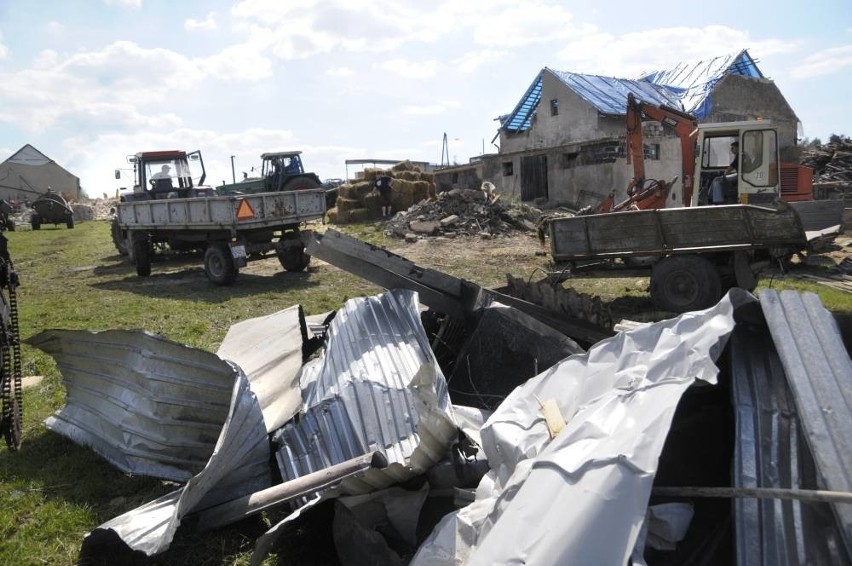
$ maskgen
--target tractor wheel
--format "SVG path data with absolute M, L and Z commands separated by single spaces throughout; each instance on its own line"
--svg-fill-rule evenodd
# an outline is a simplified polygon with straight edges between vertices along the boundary
M 293 191 L 306 190 L 318 188 L 322 185 L 314 179 L 306 176 L 300 176 L 287 181 L 282 188 L 283 191 Z
M 67 220 L 66 225 L 68 229 L 73 229 L 74 227 L 74 220 L 73 216 L 69 216 Z
M 279 261 L 284 269 L 288 271 L 295 272 L 304 271 L 309 265 L 311 256 L 305 253 L 304 246 L 301 240 L 297 238 L 295 239 L 289 239 L 280 241 L 277 246 L 277 254 Z
M 133 238 L 133 255 L 136 267 L 137 275 L 141 277 L 148 277 L 151 273 L 151 255 L 152 251 L 150 242 L 146 236 L 142 236 Z
M 111 222 L 111 232 L 112 240 L 119 254 L 126 257 L 129 253 L 127 242 L 122 236 L 122 233 L 117 218 L 113 218 Z
M 33 214 L 31 218 L 31 225 L 33 230 L 39 230 L 41 226 L 41 220 L 39 216 L 35 214 Z
M 663 259 L 653 267 L 650 282 L 650 292 L 653 302 L 659 307 L 668 311 L 680 313 L 708 308 L 720 301 L 722 293 L 721 279 L 715 266 L 705 258 L 694 255 L 675 255 Z
M 220 286 L 226 286 L 233 283 L 239 271 L 234 264 L 233 258 L 228 245 L 221 243 L 216 243 L 210 245 L 206 250 L 204 256 L 204 272 L 208 279 L 213 283 Z

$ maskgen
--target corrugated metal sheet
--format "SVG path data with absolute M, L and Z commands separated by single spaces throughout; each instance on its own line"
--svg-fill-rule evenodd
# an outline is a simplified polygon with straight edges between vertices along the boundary
M 219 357 L 233 361 L 245 372 L 251 383 L 251 387 L 262 406 L 268 432 L 276 430 L 294 415 L 301 403 L 301 392 L 299 388 L 299 379 L 303 358 L 303 340 L 307 331 L 301 307 L 297 305 L 270 315 L 239 322 L 230 327 L 217 352 Z
M 185 482 L 201 470 L 208 461 L 227 415 L 231 393 L 237 373 L 233 367 L 210 352 L 187 347 L 144 331 L 114 330 L 99 332 L 64 330 L 48 330 L 28 339 L 27 343 L 53 356 L 61 372 L 66 390 L 66 404 L 44 422 L 48 428 L 92 449 L 123 471 Z
M 347 490 L 357 492 L 381 488 L 421 472 L 444 456 L 458 432 L 452 418 L 447 386 L 420 321 L 417 293 L 405 290 L 391 290 L 381 295 L 349 300 L 338 312 L 328 329 L 328 343 L 323 357 L 305 366 L 302 381 L 305 410 L 295 419 L 275 433 L 273 439 L 278 447 L 276 454 L 282 477 L 287 481 L 374 450 L 383 451 L 391 464 L 386 470 L 372 470 L 357 480 L 347 480 Z
M 852 365 L 836 324 L 830 313 L 823 307 L 818 296 L 812 293 L 763 290 L 759 295 L 762 309 L 784 368 L 800 419 L 802 429 L 816 466 L 818 488 L 841 492 L 852 492 L 852 415 Z M 852 507 L 840 503 L 831 505 L 843 529 L 842 533 L 847 551 L 852 556 Z
M 233 388 L 228 416 L 212 456 L 203 470 L 189 481 L 184 487 L 102 524 L 84 539 L 81 557 L 97 554 L 101 545 L 108 544 L 118 538 L 131 549 L 153 555 L 167 550 L 182 519 L 191 513 L 262 490 L 272 485 L 269 461 L 270 455 L 268 438 L 260 404 L 250 389 L 248 378 L 240 371 Z
M 513 391 L 487 421 L 482 430 L 483 447 L 491 470 L 478 486 L 474 503 L 444 518 L 416 553 L 411 565 L 461 564 L 627 564 L 643 522 L 658 461 L 677 405 L 683 393 L 697 378 L 714 384 L 718 370 L 715 363 L 734 327 L 735 307 L 756 302 L 753 297 L 740 290 L 733 290 L 715 307 L 636 328 L 595 344 L 587 353 L 569 357 Z M 552 440 L 540 404 L 554 399 L 568 424 Z
M 747 51 L 742 51 L 696 62 L 681 62 L 671 69 L 645 73 L 640 80 L 667 87 L 679 93 L 684 110 L 702 121 L 707 117 L 712 109 L 709 95 L 717 82 L 727 74 L 735 74 L 748 77 L 763 78 L 763 75 Z
M 798 413 L 777 351 L 769 333 L 741 327 L 735 331 L 731 341 L 731 372 L 732 394 L 736 417 L 736 439 L 733 470 L 733 487 L 748 488 L 815 489 L 813 473 L 813 459 L 802 434 Z M 792 500 L 739 498 L 734 500 L 736 554 L 738 566 L 779 566 L 809 563 L 818 564 L 848 564 L 848 555 L 838 541 L 842 538 L 827 503 L 804 502 Z

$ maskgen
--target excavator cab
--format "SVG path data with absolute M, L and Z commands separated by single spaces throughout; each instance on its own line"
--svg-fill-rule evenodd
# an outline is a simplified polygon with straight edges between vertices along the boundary
M 725 184 L 733 192 L 725 198 L 725 204 L 770 204 L 780 197 L 777 131 L 767 122 L 739 122 L 735 123 L 701 125 L 699 129 L 698 152 L 696 163 L 696 178 L 699 189 L 693 196 L 693 205 L 705 205 L 711 202 L 711 187 L 715 179 L 721 175 L 733 164 L 737 173 L 735 178 L 729 178 Z

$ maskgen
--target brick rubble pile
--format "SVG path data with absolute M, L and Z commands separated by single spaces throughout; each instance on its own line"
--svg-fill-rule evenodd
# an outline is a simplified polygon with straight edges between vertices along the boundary
M 510 234 L 517 231 L 530 232 L 535 230 L 541 212 L 533 207 L 511 203 L 500 199 L 498 195 L 480 190 L 462 189 L 454 189 L 447 192 L 439 193 L 436 198 L 423 201 L 395 214 L 386 224 L 386 232 L 393 236 L 411 240 L 426 236 L 456 237 L 461 235 L 488 238 Z

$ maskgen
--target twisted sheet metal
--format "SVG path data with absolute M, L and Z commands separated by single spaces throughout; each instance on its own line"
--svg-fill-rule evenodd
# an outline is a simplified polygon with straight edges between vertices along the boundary
M 304 367 L 302 379 L 304 409 L 295 420 L 287 424 L 273 435 L 279 468 L 285 481 L 296 478 L 365 453 L 378 450 L 385 453 L 391 465 L 386 470 L 372 470 L 356 480 L 346 480 L 346 489 L 352 492 L 362 492 L 382 488 L 421 472 L 444 456 L 451 442 L 457 435 L 445 380 L 438 366 L 419 317 L 417 293 L 406 290 L 391 290 L 381 295 L 349 300 L 338 312 L 328 329 L 328 344 L 322 357 Z
M 234 368 L 238 375 L 232 391 L 229 413 L 212 455 L 204 469 L 183 487 L 102 524 L 84 539 L 81 557 L 97 556 L 101 547 L 118 539 L 133 550 L 152 555 L 167 550 L 181 521 L 189 514 L 270 487 L 271 481 L 268 438 L 260 404 L 251 390 L 246 375 Z
M 778 353 L 769 333 L 751 328 L 737 327 L 731 340 L 731 392 L 736 415 L 736 430 L 733 472 L 733 487 L 758 488 L 815 489 L 813 458 L 802 435 L 800 419 Z M 841 541 L 842 536 L 833 518 L 829 504 L 794 500 L 736 498 L 733 503 L 734 507 L 736 564 L 740 566 L 780 566 L 804 564 L 842 564 L 850 561 Z
M 852 492 L 852 422 L 852 363 L 845 348 L 836 323 L 816 294 L 782 291 L 762 290 L 759 295 L 762 309 L 785 371 L 806 440 L 816 466 L 816 480 L 819 488 L 839 492 Z M 843 540 L 847 553 L 852 555 L 852 507 L 837 502 L 832 507 L 841 527 Z
M 113 330 L 98 332 L 67 330 L 48 330 L 25 341 L 52 356 L 58 365 L 66 390 L 66 404 L 44 421 L 48 428 L 92 449 L 124 472 L 150 476 L 185 482 L 201 470 L 208 461 L 227 415 L 231 393 L 237 373 L 233 367 L 210 352 L 187 347 L 145 331 Z

